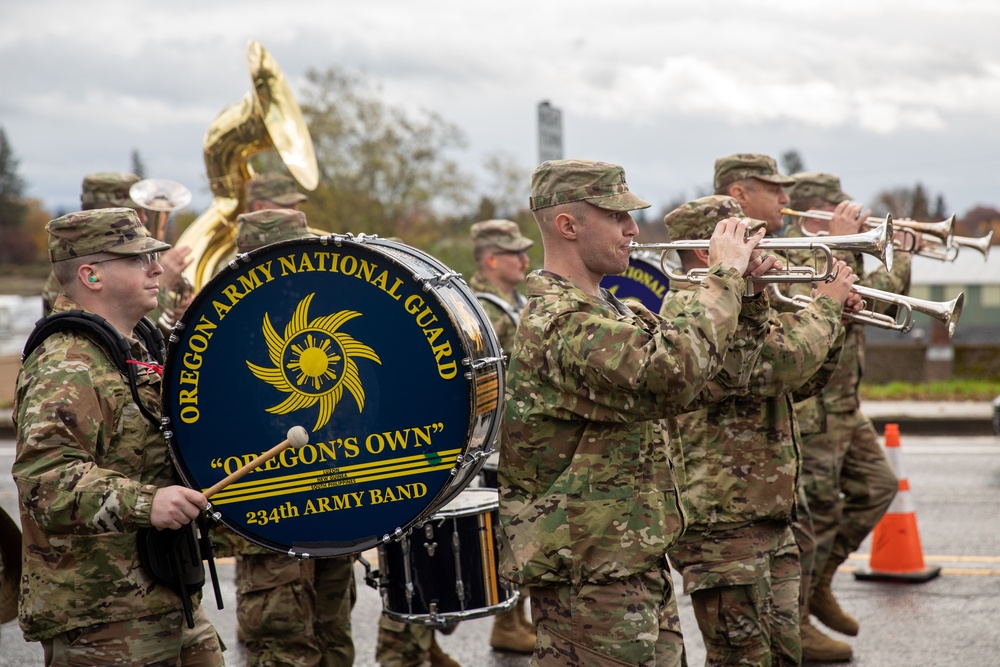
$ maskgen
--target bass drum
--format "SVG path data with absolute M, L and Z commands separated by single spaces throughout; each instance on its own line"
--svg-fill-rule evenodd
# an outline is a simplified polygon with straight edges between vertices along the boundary
M 630 257 L 629 266 L 623 274 L 605 276 L 600 286 L 607 289 L 619 299 L 637 301 L 654 313 L 658 313 L 669 287 L 669 279 L 662 269 L 659 255 L 648 251 L 634 251 Z
M 212 496 L 210 502 L 220 521 L 235 533 L 265 548 L 299 557 L 326 557 L 353 554 L 399 538 L 457 496 L 477 475 L 498 432 L 503 371 L 501 350 L 485 312 L 459 275 L 425 253 L 400 243 L 364 236 L 337 235 L 275 243 L 237 257 L 201 290 L 170 336 L 163 389 L 164 428 L 171 454 L 185 484 L 203 491 L 283 440 L 291 427 L 299 424 L 309 432 L 308 444 L 287 450 Z

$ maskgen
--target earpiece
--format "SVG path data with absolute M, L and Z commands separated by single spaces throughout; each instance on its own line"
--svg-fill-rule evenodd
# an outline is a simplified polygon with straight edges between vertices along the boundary
M 98 279 L 96 275 L 91 274 L 88 279 L 90 283 L 94 283 L 98 282 Z

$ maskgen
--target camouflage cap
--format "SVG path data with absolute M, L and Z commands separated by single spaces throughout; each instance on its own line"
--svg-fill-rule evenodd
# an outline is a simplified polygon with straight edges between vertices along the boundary
M 308 227 L 304 213 L 291 209 L 266 209 L 242 214 L 237 217 L 237 236 L 236 240 L 237 252 L 242 253 L 249 252 L 265 245 L 281 241 L 315 236 L 308 231 Z
M 676 208 L 665 216 L 664 221 L 670 240 L 708 240 L 713 234 L 718 222 L 732 217 L 747 219 L 735 198 L 723 195 L 712 195 L 688 202 Z M 767 225 L 763 221 L 748 219 L 752 230 Z
M 495 219 L 474 223 L 470 230 L 473 243 L 475 249 L 496 248 L 507 251 L 519 252 L 530 248 L 534 243 L 531 239 L 524 237 L 521 233 L 518 225 L 514 221 L 499 219 Z
M 137 209 L 138 205 L 130 197 L 129 191 L 132 185 L 141 180 L 139 176 L 131 173 L 121 172 L 97 172 L 86 175 L 83 180 L 81 190 L 81 210 L 89 210 L 114 207 L 125 207 Z
M 738 181 L 751 178 L 784 186 L 791 186 L 795 181 L 791 178 L 781 174 L 778 170 L 776 162 L 773 158 L 762 154 L 746 153 L 739 153 L 717 159 L 715 163 L 714 182 L 714 189 L 716 194 L 724 194 L 729 185 Z
M 76 212 L 65 215 L 50 221 L 46 226 L 50 260 L 55 262 L 102 252 L 123 255 L 136 255 L 167 250 L 172 246 L 150 236 L 145 226 L 141 223 L 135 209 L 119 207 Z
M 531 184 L 530 209 L 534 210 L 579 201 L 584 201 L 604 209 L 620 211 L 629 211 L 652 206 L 629 191 L 623 168 L 618 165 L 602 162 L 575 160 L 545 161 L 533 171 Z
M 798 202 L 806 202 L 818 198 L 835 205 L 844 201 L 848 201 L 852 198 L 842 191 L 839 177 L 833 174 L 816 172 L 798 172 L 792 176 L 796 183 L 788 190 L 792 208 L 798 208 Z
M 308 197 L 300 192 L 297 188 L 296 181 L 289 176 L 279 173 L 268 173 L 253 178 L 246 183 L 246 198 L 248 207 L 254 202 L 260 200 L 268 200 L 284 206 L 289 206 L 307 201 Z

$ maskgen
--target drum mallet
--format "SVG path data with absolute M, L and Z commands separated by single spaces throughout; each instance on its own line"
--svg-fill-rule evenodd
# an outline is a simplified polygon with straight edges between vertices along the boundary
M 259 466 L 273 458 L 289 447 L 301 447 L 308 443 L 308 434 L 305 428 L 297 425 L 289 429 L 285 440 L 242 466 L 208 489 L 203 493 L 208 499 Z

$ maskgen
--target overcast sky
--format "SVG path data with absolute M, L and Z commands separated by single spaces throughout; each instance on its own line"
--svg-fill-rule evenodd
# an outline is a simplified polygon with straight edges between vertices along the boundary
M 563 111 L 564 156 L 622 163 L 632 190 L 658 207 L 681 196 L 693 199 L 710 186 L 715 158 L 735 152 L 761 152 L 777 156 L 790 149 L 800 150 L 808 169 L 840 173 L 845 190 L 864 202 L 883 189 L 922 182 L 932 195 L 942 194 L 950 211 L 961 214 L 977 204 L 1000 205 L 1000 3 L 996 0 L 621 0 L 509 0 L 500 4 L 455 0 L 331 0 L 151 3 L 99 1 L 0 0 L 0 123 L 18 158 L 29 196 L 40 198 L 50 210 L 77 208 L 82 174 L 93 171 L 130 169 L 130 152 L 137 148 L 150 175 L 179 181 L 193 190 L 196 209 L 209 203 L 202 152 L 204 133 L 217 114 L 250 90 L 245 48 L 249 39 L 260 41 L 279 64 L 294 92 L 302 91 L 306 70 L 341 66 L 363 72 L 380 85 L 387 103 L 436 112 L 465 131 L 470 145 L 455 157 L 471 170 L 497 152 L 510 156 L 530 171 L 538 161 L 536 106 L 545 99 Z

